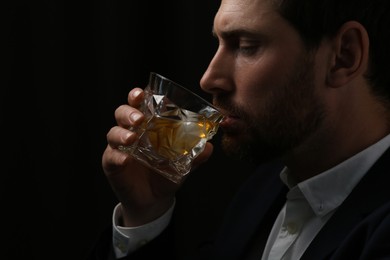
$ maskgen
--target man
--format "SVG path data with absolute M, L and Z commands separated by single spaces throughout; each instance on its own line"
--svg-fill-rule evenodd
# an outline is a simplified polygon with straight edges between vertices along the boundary
M 222 144 L 227 154 L 251 160 L 260 164 L 259 168 L 237 194 L 214 242 L 200 249 L 195 259 L 390 259 L 390 192 L 388 186 L 390 178 L 390 76 L 387 63 L 390 58 L 387 48 L 390 44 L 390 2 L 386 0 L 223 0 L 215 17 L 213 32 L 219 42 L 219 47 L 201 81 L 201 89 L 213 95 L 213 102 L 226 115 L 221 127 L 224 134 Z M 170 217 L 174 208 L 174 197 L 179 185 L 173 184 L 139 164 L 128 155 L 117 149 L 122 145 L 130 145 L 137 137 L 127 128 L 142 123 L 143 116 L 137 109 L 144 94 L 137 88 L 129 92 L 128 105 L 120 106 L 115 112 L 117 123 L 107 134 L 108 145 L 103 156 L 103 168 L 110 183 L 120 202 L 114 212 L 113 235 L 103 238 L 91 258 L 102 259 L 109 257 L 132 259 L 150 259 L 147 257 L 173 257 L 170 246 Z M 209 143 L 204 152 L 197 159 L 198 164 L 204 163 L 213 151 Z

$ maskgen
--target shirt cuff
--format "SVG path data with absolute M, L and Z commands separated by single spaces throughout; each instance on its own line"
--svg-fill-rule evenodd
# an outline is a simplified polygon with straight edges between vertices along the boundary
M 133 227 L 123 227 L 118 225 L 120 216 L 122 215 L 121 207 L 121 203 L 119 203 L 115 206 L 113 214 L 113 242 L 114 250 L 116 258 L 124 257 L 129 254 L 135 251 L 139 248 L 155 238 L 167 227 L 171 219 L 176 200 L 174 202 L 170 208 L 162 216 L 155 220 L 141 226 Z

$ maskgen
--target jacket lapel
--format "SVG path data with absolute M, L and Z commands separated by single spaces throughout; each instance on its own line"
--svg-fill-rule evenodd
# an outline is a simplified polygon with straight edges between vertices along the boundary
M 390 149 L 388 149 L 362 179 L 343 203 L 337 210 L 320 232 L 312 242 L 301 259 L 319 259 L 318 256 L 324 256 L 323 260 L 332 253 L 345 238 L 350 231 L 366 216 L 376 209 L 390 200 L 389 184 L 390 178 Z
M 281 164 L 276 165 L 264 165 L 252 176 L 240 190 L 238 194 L 228 210 L 226 221 L 222 224 L 220 233 L 216 241 L 216 255 L 214 259 L 222 259 L 226 260 L 231 259 L 247 259 L 246 255 L 251 248 L 251 242 L 255 240 L 260 244 L 257 248 L 264 248 L 269 232 L 274 220 L 285 202 L 285 196 L 287 189 L 280 180 L 279 174 L 283 167 Z M 259 229 L 261 229 L 263 235 L 258 236 Z

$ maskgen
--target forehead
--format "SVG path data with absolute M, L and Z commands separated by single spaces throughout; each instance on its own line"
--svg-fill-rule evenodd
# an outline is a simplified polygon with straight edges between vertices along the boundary
M 236 27 L 250 27 L 264 22 L 281 18 L 277 12 L 274 3 L 273 5 L 274 0 L 222 0 L 220 7 L 215 17 L 215 25 L 218 25 L 219 28 L 223 30 L 229 29 L 233 29 Z
M 265 6 L 271 7 L 274 0 L 222 0 L 221 3 L 220 7 L 225 11 L 238 11 L 246 9 L 247 7 L 251 9 L 251 8 L 262 7 L 267 7 Z

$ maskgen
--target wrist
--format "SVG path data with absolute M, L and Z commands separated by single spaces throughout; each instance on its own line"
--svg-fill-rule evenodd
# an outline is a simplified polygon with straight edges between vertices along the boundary
M 134 227 L 141 226 L 145 224 L 149 223 L 157 219 L 166 213 L 173 205 L 175 201 L 174 198 L 167 198 L 153 205 L 148 207 L 136 208 L 129 208 L 124 204 L 120 205 L 121 212 L 120 216 L 118 220 L 120 225 L 124 227 Z

